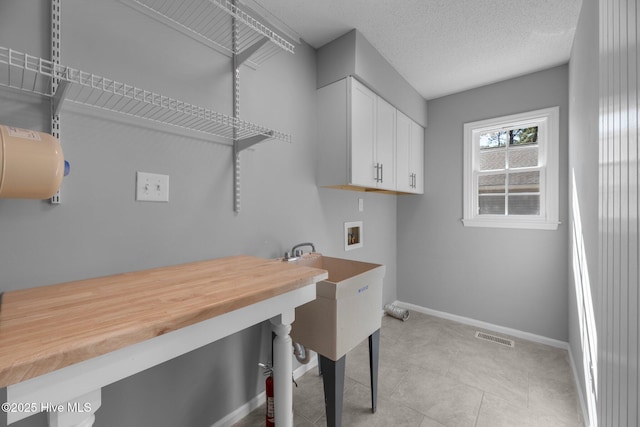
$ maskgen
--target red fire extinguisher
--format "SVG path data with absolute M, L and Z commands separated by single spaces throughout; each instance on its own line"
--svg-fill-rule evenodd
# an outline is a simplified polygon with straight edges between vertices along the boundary
M 260 365 L 265 371 L 264 375 L 267 376 L 265 385 L 266 401 L 266 427 L 275 427 L 274 408 L 274 396 L 273 375 L 273 371 L 270 365 L 261 363 Z

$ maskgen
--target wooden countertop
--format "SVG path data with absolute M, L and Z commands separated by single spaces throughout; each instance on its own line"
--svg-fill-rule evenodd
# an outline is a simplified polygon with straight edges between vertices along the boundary
M 234 256 L 211 260 L 52 285 L 3 293 L 0 309 L 0 387 L 4 387 L 194 324 L 320 281 L 327 277 L 327 271 L 248 256 Z

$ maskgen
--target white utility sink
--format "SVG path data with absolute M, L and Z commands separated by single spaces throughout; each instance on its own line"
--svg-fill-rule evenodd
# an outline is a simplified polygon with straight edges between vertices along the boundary
M 310 253 L 293 262 L 302 265 L 328 270 L 328 279 L 316 284 L 316 299 L 295 309 L 295 320 L 292 326 L 291 336 L 293 340 L 336 362 L 361 342 L 381 328 L 382 304 L 382 286 L 385 269 L 384 265 L 375 264 L 338 258 L 327 257 L 317 253 Z

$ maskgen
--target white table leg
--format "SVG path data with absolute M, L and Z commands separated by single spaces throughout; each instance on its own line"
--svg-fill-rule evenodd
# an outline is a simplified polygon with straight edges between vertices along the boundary
M 274 399 L 274 405 L 275 425 L 279 427 L 293 427 L 292 368 L 292 341 L 289 335 L 291 328 L 291 324 L 295 317 L 295 311 L 292 309 L 290 313 L 286 313 L 271 319 L 273 329 L 276 334 L 273 345 L 273 351 Z
M 95 420 L 95 413 L 101 405 L 101 389 L 98 389 L 59 405 L 52 405 L 48 410 L 48 419 L 49 427 L 91 427 Z

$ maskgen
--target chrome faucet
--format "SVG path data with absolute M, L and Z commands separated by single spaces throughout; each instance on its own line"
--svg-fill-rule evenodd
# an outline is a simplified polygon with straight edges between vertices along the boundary
M 304 242 L 306 243 L 301 243 L 294 246 L 293 247 L 290 252 L 285 252 L 284 256 L 284 260 L 287 261 L 291 261 L 295 260 L 299 258 L 303 255 L 303 251 L 299 248 L 307 246 L 311 247 L 312 252 L 315 252 L 315 248 L 314 244 L 309 242 Z

